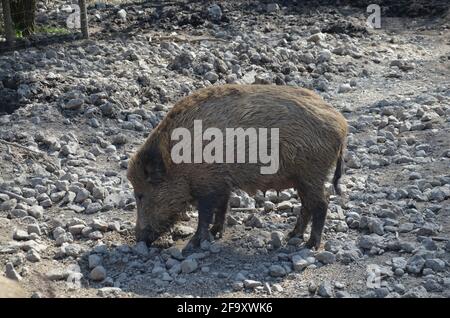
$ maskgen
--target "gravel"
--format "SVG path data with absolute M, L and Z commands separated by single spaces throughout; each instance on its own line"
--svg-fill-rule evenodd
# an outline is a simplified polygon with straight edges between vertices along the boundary
M 0 106 L 0 139 L 13 144 L 0 143 L 0 263 L 5 275 L 17 280 L 36 296 L 77 297 L 175 297 L 182 295 L 209 297 L 307 296 L 392 298 L 403 297 L 448 297 L 449 281 L 448 203 L 450 199 L 448 120 L 449 91 L 443 66 L 447 60 L 446 24 L 435 23 L 424 29 L 412 25 L 409 33 L 388 34 L 385 29 L 374 32 L 366 27 L 360 8 L 347 7 L 345 16 L 337 10 L 307 10 L 304 4 L 231 2 L 166 4 L 156 11 L 142 4 L 94 4 L 88 8 L 89 22 L 97 31 L 88 41 L 67 42 L 3 52 L 0 56 L 0 94 L 5 97 Z M 326 186 L 330 204 L 320 250 L 314 251 L 303 248 L 311 229 L 305 231 L 305 239 L 287 237 L 302 210 L 301 194 L 294 189 L 269 190 L 251 195 L 237 189 L 232 194 L 223 237 L 204 244 L 193 254 L 183 255 L 180 250 L 196 231 L 198 212 L 193 206 L 160 242 L 147 246 L 144 242 L 135 242 L 136 203 L 133 190 L 125 176 L 130 157 L 179 99 L 202 87 L 225 83 L 284 85 L 313 89 L 346 117 L 349 124 L 348 143 L 344 153 L 345 169 L 340 185 L 343 195 L 335 195 L 331 185 Z M 65 22 L 65 13 L 59 1 L 39 2 L 38 20 L 44 16 L 55 26 Z M 380 287 L 366 288 L 368 265 L 375 265 L 381 276 Z M 139 21 L 139 32 L 131 32 L 126 40 L 112 35 L 126 30 Z M 76 289 L 56 282 L 63 279 L 81 283 Z M 38 156 L 14 144 L 36 151 Z M 47 283 L 54 296 L 44 290 Z M 421 13 L 428 7 L 418 4 Z M 388 3 L 384 10 L 394 10 Z

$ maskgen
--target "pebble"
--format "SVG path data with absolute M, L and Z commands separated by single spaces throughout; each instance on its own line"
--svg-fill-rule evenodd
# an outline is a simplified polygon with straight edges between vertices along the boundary
M 406 269 L 409 273 L 416 274 L 420 274 L 424 266 L 426 261 L 425 260 L 422 256 L 418 255 L 415 255 L 410 258 L 409 258 L 407 262 Z
M 259 281 L 247 279 L 243 281 L 244 287 L 246 288 L 253 289 L 259 286 L 260 286 L 264 285 Z
M 283 233 L 279 231 L 276 231 L 271 233 L 271 243 L 274 248 L 277 249 L 281 247 L 284 239 L 284 235 Z
M 336 261 L 336 257 L 333 253 L 326 251 L 319 253 L 315 256 L 317 260 L 324 264 L 331 264 L 335 262 Z
M 181 269 L 182 273 L 187 274 L 191 273 L 197 270 L 198 266 L 198 264 L 196 260 L 192 259 L 186 259 L 181 262 Z
M 98 265 L 91 270 L 90 274 L 90 278 L 95 281 L 101 281 L 105 279 L 106 277 L 106 270 L 103 266 L 99 265 Z
M 88 258 L 88 263 L 89 269 L 93 269 L 98 266 L 101 265 L 102 261 L 102 257 L 96 254 L 90 254 Z
M 33 249 L 31 249 L 27 252 L 26 257 L 26 259 L 31 262 L 39 262 L 41 259 L 41 257 L 39 253 Z
M 6 263 L 5 268 L 5 276 L 10 279 L 18 281 L 22 280 L 22 278 L 19 273 L 18 274 L 14 267 L 12 263 Z
M 333 292 L 331 284 L 327 282 L 323 282 L 325 283 L 320 284 L 317 290 L 317 294 L 322 297 L 329 298 L 329 297 L 333 297 Z
M 269 272 L 272 277 L 282 277 L 286 275 L 287 274 L 286 270 L 283 266 L 277 265 L 273 265 L 269 267 Z

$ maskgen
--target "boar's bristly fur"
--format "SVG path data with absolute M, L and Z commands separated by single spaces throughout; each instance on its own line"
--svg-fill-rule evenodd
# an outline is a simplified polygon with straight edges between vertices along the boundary
M 223 85 L 201 89 L 180 100 L 154 130 L 129 162 L 128 177 L 134 188 L 138 213 L 136 225 L 136 239 L 152 242 L 171 227 L 190 203 L 196 203 L 199 213 L 198 228 L 189 245 L 196 246 L 203 240 L 222 233 L 230 194 L 233 189 L 239 188 L 251 194 L 258 190 L 296 188 L 302 203 L 302 209 L 296 225 L 290 236 L 303 237 L 307 225 L 312 218 L 311 236 L 305 246 L 319 248 L 328 205 L 324 186 L 330 172 L 335 167 L 333 185 L 338 193 L 338 183 L 343 167 L 342 159 L 347 132 L 347 124 L 345 118 L 311 90 L 284 86 L 260 85 Z M 183 163 L 175 164 L 171 158 L 171 148 L 177 142 L 171 140 L 172 131 L 181 126 L 193 132 L 194 120 L 202 120 L 203 129 L 214 127 L 223 131 L 227 128 L 279 128 L 279 170 L 273 174 L 260 174 L 260 168 L 265 164 L 257 163 Z

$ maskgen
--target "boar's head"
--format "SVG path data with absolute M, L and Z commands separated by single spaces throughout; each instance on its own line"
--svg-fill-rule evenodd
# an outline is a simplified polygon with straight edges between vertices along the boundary
M 171 228 L 177 220 L 180 214 L 185 212 L 191 199 L 189 194 L 188 181 L 174 169 L 169 169 L 167 158 L 162 155 L 160 147 L 157 142 L 147 141 L 137 152 L 130 161 L 127 173 L 127 177 L 132 184 L 136 201 L 137 211 L 137 217 L 135 231 L 137 241 L 143 241 L 150 244 Z

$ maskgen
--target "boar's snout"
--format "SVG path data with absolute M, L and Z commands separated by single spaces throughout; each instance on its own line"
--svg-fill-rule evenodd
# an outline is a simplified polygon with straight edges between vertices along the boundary
M 135 231 L 135 235 L 137 243 L 138 242 L 142 241 L 146 243 L 148 245 L 152 244 L 157 238 L 158 240 L 159 235 L 156 233 L 148 226 L 142 229 L 137 226 L 136 225 Z

